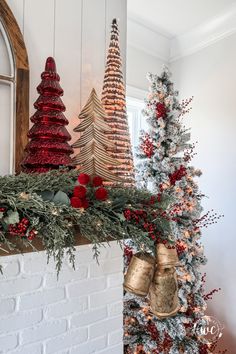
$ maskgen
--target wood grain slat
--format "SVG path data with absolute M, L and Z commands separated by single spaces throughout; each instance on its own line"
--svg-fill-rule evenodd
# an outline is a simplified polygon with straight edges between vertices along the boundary
M 18 250 L 11 250 L 11 251 L 4 245 L 0 244 L 0 256 L 7 256 L 19 254 L 23 253 L 27 253 L 45 250 L 45 249 L 40 238 L 38 237 L 37 237 L 32 241 L 32 245 L 36 250 L 30 247 L 23 246 L 22 241 L 16 236 L 9 236 L 9 240 L 17 246 Z M 78 231 L 75 234 L 75 246 L 90 244 L 91 244 L 91 241 L 90 241 L 86 238 L 80 235 Z

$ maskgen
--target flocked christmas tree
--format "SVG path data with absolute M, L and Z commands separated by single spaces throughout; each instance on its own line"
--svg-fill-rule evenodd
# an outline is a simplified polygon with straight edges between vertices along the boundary
M 69 123 L 63 113 L 65 111 L 65 107 L 60 97 L 63 95 L 63 91 L 59 83 L 60 77 L 57 72 L 55 62 L 53 58 L 49 57 L 46 62 L 45 69 L 41 76 L 42 80 L 37 89 L 37 90 L 40 95 L 34 104 L 35 109 L 37 110 L 31 118 L 31 120 L 34 124 L 28 134 L 30 141 L 26 148 L 26 156 L 22 163 L 23 171 L 28 173 L 37 172 L 45 172 L 52 169 L 56 169 L 61 166 L 68 167 L 72 167 L 72 160 L 70 156 L 74 151 L 68 143 L 68 141 L 72 138 L 65 127 Z
M 158 235 L 157 244 L 169 243 L 175 246 L 178 253 L 180 264 L 177 268 L 180 308 L 176 316 L 167 316 L 163 319 L 153 314 L 148 298 L 142 298 L 127 292 L 124 301 L 124 333 L 125 352 L 131 354 L 159 353 L 164 354 L 177 354 L 181 353 L 192 354 L 199 354 L 215 353 L 216 341 L 209 342 L 197 332 L 198 325 L 206 325 L 208 318 L 203 316 L 206 309 L 206 301 L 210 296 L 204 293 L 204 278 L 199 268 L 207 262 L 200 241 L 202 227 L 216 222 L 219 216 L 208 213 L 202 216 L 201 198 L 203 197 L 194 178 L 201 175 L 201 171 L 191 166 L 191 160 L 193 156 L 194 144 L 189 143 L 190 133 L 183 125 L 182 116 L 190 111 L 189 105 L 192 99 L 186 100 L 180 103 L 177 98 L 178 93 L 174 91 L 173 84 L 170 79 L 170 74 L 166 68 L 160 76 L 149 74 L 150 88 L 144 112 L 150 127 L 149 131 L 142 133 L 138 157 L 139 157 L 139 183 L 143 186 L 150 186 L 160 201 L 163 191 L 173 200 L 173 206 L 167 213 L 166 217 L 171 221 L 171 232 L 168 238 Z M 125 251 L 125 261 L 127 267 L 133 254 L 136 252 L 136 246 L 127 240 Z M 211 294 L 218 290 L 214 289 Z
M 133 162 L 128 123 L 126 108 L 125 90 L 122 69 L 122 63 L 119 42 L 119 31 L 117 22 L 115 18 L 112 23 L 111 35 L 107 58 L 104 80 L 102 95 L 102 102 L 107 114 L 106 121 L 112 130 L 108 135 L 110 140 L 112 140 L 115 144 L 113 148 L 109 150 L 113 158 L 117 159 L 121 162 L 119 166 L 109 166 L 110 171 L 114 173 L 125 181 L 127 185 L 134 183 Z
M 92 90 L 87 102 L 80 113 L 79 118 L 81 121 L 79 125 L 73 131 L 83 133 L 80 138 L 73 144 L 73 148 L 81 148 L 80 152 L 74 157 L 73 161 L 79 168 L 80 172 L 86 173 L 91 176 L 100 176 L 104 181 L 117 182 L 122 182 L 121 178 L 115 175 L 109 170 L 107 166 L 118 166 L 120 163 L 112 157 L 111 157 L 107 151 L 108 147 L 110 149 L 114 148 L 114 144 L 105 133 L 111 133 L 111 129 L 105 121 L 107 117 L 106 113 L 96 93 L 95 89 Z

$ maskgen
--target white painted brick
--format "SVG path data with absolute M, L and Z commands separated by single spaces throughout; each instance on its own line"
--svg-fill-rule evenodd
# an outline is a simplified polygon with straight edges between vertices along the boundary
M 42 320 L 42 310 L 33 310 L 35 311 L 26 312 L 26 311 L 22 312 L 18 312 L 0 321 L 0 332 L 1 334 L 6 332 L 14 331 L 28 327 L 34 325 L 38 323 Z
M 18 344 L 18 339 L 17 334 L 9 334 L 11 335 L 1 336 L 0 339 L 0 346 L 1 354 L 3 350 L 8 351 L 15 348 Z
M 16 295 L 22 293 L 27 293 L 40 288 L 40 287 L 42 283 L 42 277 L 40 276 L 34 276 L 28 277 L 22 276 L 21 278 L 13 279 L 14 280 L 2 281 L 1 284 L 1 292 L 0 296 L 11 296 Z
M 64 270 L 61 271 L 58 280 L 56 273 L 49 273 L 45 275 L 45 287 L 49 288 L 54 287 L 60 286 L 71 282 L 76 281 L 87 278 L 88 272 L 88 267 L 83 265 L 81 265 L 78 270 L 71 269 L 69 268 L 64 271 Z
M 108 348 L 97 352 L 97 354 L 123 354 L 123 345 L 122 343 L 115 346 L 111 347 Z M 79 352 L 78 354 L 80 354 Z
M 39 354 L 43 353 L 43 347 L 41 343 L 38 343 L 36 344 L 24 346 L 21 346 L 16 349 L 13 351 L 11 351 L 11 354 Z
M 50 272 L 55 272 L 55 263 L 53 259 L 50 259 L 48 264 L 47 261 L 47 256 L 45 251 L 37 253 L 35 253 L 37 252 L 25 254 L 23 256 L 23 272 L 27 274 L 42 273 Z
M 106 277 L 102 277 L 100 278 L 83 280 L 79 282 L 72 284 L 70 284 L 67 286 L 69 297 L 78 297 L 87 294 L 95 293 L 102 290 L 106 288 Z
M 108 334 L 108 343 L 109 345 L 113 346 L 122 342 L 123 338 L 123 330 L 119 329 L 118 331 L 115 331 Z
M 72 348 L 70 354 L 88 354 L 97 353 L 97 351 L 105 348 L 107 344 L 107 337 L 105 336 L 92 340 L 90 340 L 74 348 Z
M 90 307 L 93 308 L 104 306 L 104 304 L 109 304 L 113 302 L 116 302 L 122 299 L 123 297 L 123 289 L 119 287 L 115 288 L 109 288 L 104 291 L 95 294 L 91 294 L 90 297 Z
M 118 241 L 114 241 L 110 242 L 109 246 L 107 246 L 109 250 L 108 258 L 116 258 L 118 257 L 123 258 L 123 247 L 121 247 L 119 243 L 116 242 Z
M 46 353 L 44 354 L 58 353 L 59 350 L 70 348 L 86 341 L 88 337 L 88 332 L 87 328 L 81 328 L 77 330 L 72 330 L 69 332 L 59 337 L 54 338 L 49 340 L 46 345 Z M 79 351 L 78 354 L 80 354 Z
M 19 305 L 19 309 L 21 310 L 36 308 L 44 306 L 53 303 L 55 303 L 65 298 L 65 289 L 63 288 L 55 288 L 53 289 L 47 290 L 43 290 L 33 293 L 21 296 Z
M 54 337 L 61 334 L 65 333 L 67 329 L 67 321 L 65 320 L 59 320 L 61 321 L 48 322 L 44 322 L 41 324 L 37 326 L 35 326 L 29 329 L 23 330 L 22 335 L 22 343 L 24 344 L 31 343 L 44 340 L 45 339 Z
M 81 327 L 97 322 L 106 318 L 107 316 L 107 308 L 105 307 L 94 310 L 86 311 L 78 315 L 72 317 L 71 322 L 71 326 L 74 327 Z
M 123 299 L 122 299 L 118 302 L 116 302 L 108 305 L 108 313 L 109 317 L 111 317 L 119 315 L 123 312 Z
M 8 315 L 14 312 L 16 304 L 16 302 L 14 298 L 11 298 L 7 299 L 1 299 L 0 302 L 0 316 L 3 316 Z
M 121 248 L 115 242 L 111 242 L 111 247 L 101 248 L 100 267 L 94 259 L 91 245 L 76 247 L 77 268 L 75 272 L 68 265 L 68 257 L 66 260 L 67 264 L 64 264 L 58 282 L 56 277 L 55 266 L 53 260 L 48 266 L 45 252 L 27 254 L 14 256 L 4 257 L 5 268 L 9 276 L 0 277 L 0 313 L 1 322 L 5 325 L 0 328 L 7 332 L 6 336 L 0 334 L 0 352 L 15 354 L 82 354 L 99 353 L 109 349 L 106 353 L 113 353 L 118 354 L 119 333 L 122 329 L 122 272 L 123 265 Z M 89 269 L 91 273 L 91 279 L 89 275 Z M 39 318 L 35 314 L 40 314 Z M 90 336 L 88 340 L 88 331 Z
M 111 287 L 123 286 L 124 277 L 123 274 L 123 270 L 122 272 L 114 274 L 109 275 L 107 279 L 108 279 L 108 285 L 109 289 Z
M 94 258 L 94 254 L 91 245 L 88 245 L 84 246 L 78 246 L 75 255 L 75 266 L 78 270 L 81 265 L 82 264 L 88 264 L 96 262 L 96 261 Z M 107 259 L 109 255 L 109 247 L 105 247 L 101 246 L 99 249 L 100 253 L 99 258 L 99 260 Z
M 20 264 L 18 260 L 16 259 L 12 259 L 12 260 L 7 262 L 5 261 L 1 262 L 1 263 L 3 274 L 0 275 L 0 281 L 3 279 L 8 279 L 11 277 L 16 277 L 20 272 Z
M 89 338 L 91 339 L 102 336 L 103 335 L 110 332 L 111 330 L 113 331 L 117 330 L 121 328 L 123 324 L 123 318 L 122 316 L 118 316 L 114 318 L 109 318 L 105 320 L 97 322 L 97 323 L 90 325 L 89 330 Z
M 112 258 L 114 259 L 109 259 L 105 261 L 100 261 L 98 265 L 96 262 L 91 263 L 90 265 L 89 276 L 92 278 L 115 273 L 122 272 L 123 268 L 123 260 L 120 258 Z
M 45 314 L 47 318 L 60 318 L 68 316 L 72 314 L 82 312 L 88 309 L 88 297 L 84 296 L 79 298 L 69 299 L 68 300 L 51 305 L 48 306 Z

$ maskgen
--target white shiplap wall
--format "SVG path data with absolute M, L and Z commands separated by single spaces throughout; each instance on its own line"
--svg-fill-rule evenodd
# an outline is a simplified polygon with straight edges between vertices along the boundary
M 66 106 L 66 116 L 70 122 L 68 129 L 70 133 L 78 122 L 77 117 L 83 104 L 85 103 L 92 87 L 94 86 L 100 96 L 104 73 L 106 54 L 106 49 L 109 42 L 111 21 L 115 17 L 119 19 L 121 48 L 125 73 L 126 41 L 126 10 L 127 0 L 14 0 L 7 0 L 18 22 L 23 34 L 28 52 L 30 67 L 30 114 L 34 112 L 33 104 L 38 96 L 36 88 L 40 81 L 40 75 L 44 68 L 46 58 L 53 55 L 56 59 L 57 69 L 61 77 L 61 84 L 64 91 L 63 101 Z

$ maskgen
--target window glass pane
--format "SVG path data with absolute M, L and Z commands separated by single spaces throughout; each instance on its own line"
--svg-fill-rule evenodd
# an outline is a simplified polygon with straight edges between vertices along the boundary
M 8 83 L 4 83 L 0 81 L 0 156 L 0 175 L 3 175 L 7 174 L 12 173 L 13 161 L 13 128 L 12 99 L 13 89 L 12 84 Z
M 11 57 L 9 57 L 9 48 L 6 43 L 7 39 L 2 26 L 1 21 L 0 23 L 0 75 L 3 75 L 12 76 L 11 67 Z

